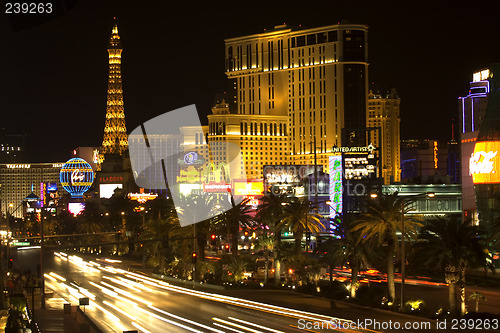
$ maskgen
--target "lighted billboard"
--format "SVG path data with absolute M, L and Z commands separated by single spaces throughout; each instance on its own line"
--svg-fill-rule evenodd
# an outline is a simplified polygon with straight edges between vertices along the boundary
M 330 174 L 329 178 L 330 192 L 330 217 L 333 218 L 338 214 L 341 214 L 343 209 L 343 178 L 342 174 L 343 170 L 342 155 L 336 156 L 329 156 L 329 168 Z
M 264 190 L 264 186 L 262 181 L 243 182 L 239 182 L 235 181 L 234 184 L 234 195 L 247 196 L 256 196 L 263 195 Z
M 469 174 L 472 176 L 473 184 L 493 184 L 500 183 L 500 141 L 483 141 L 481 142 L 476 142 L 473 153 L 471 155 L 469 161 Z
M 72 198 L 81 198 L 86 191 L 90 188 L 94 180 L 94 173 L 89 163 L 84 160 L 80 158 L 72 158 L 65 163 L 62 167 L 59 175 L 61 184 L 64 189 L 70 194 Z
M 108 199 L 112 197 L 116 189 L 122 189 L 124 185 L 120 184 L 100 184 L 99 187 L 100 198 L 106 198 Z
M 82 213 L 85 209 L 85 203 L 79 202 L 71 202 L 69 203 L 68 204 L 68 211 L 74 216 L 76 216 Z

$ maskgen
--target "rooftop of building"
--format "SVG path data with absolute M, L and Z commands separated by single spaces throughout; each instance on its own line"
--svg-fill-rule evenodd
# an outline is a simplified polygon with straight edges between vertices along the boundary
M 346 21 L 342 21 L 337 23 L 337 24 L 319 27 L 309 28 L 305 28 L 300 25 L 296 26 L 284 24 L 274 26 L 272 29 L 264 29 L 264 32 L 260 33 L 243 36 L 228 38 L 224 40 L 226 43 L 242 41 L 249 39 L 262 38 L 267 38 L 285 34 L 300 35 L 310 33 L 315 33 L 339 29 L 350 30 L 348 29 L 357 30 L 367 30 L 369 26 L 362 24 L 352 24 Z

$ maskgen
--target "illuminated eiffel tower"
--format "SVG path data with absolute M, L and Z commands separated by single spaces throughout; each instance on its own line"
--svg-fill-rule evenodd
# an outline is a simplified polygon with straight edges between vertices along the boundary
M 106 117 L 103 140 L 99 158 L 100 165 L 104 160 L 106 154 L 112 154 L 123 155 L 128 149 L 128 141 L 125 122 L 123 95 L 121 68 L 121 58 L 122 48 L 117 26 L 115 21 L 109 43 L 108 47 L 109 59 L 109 74 L 108 83 L 107 102 Z

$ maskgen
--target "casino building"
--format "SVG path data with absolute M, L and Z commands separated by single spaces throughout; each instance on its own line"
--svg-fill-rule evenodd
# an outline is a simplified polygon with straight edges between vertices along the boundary
M 51 183 L 56 185 L 52 187 L 58 198 L 62 197 L 64 193 L 59 180 L 59 172 L 64 163 L 27 163 L 25 164 L 0 164 L 0 190 L 1 210 L 2 214 L 11 213 L 17 218 L 22 218 L 24 212 L 22 205 L 25 198 L 32 193 L 40 198 L 42 206 L 48 204 L 50 200 L 48 187 Z
M 500 217 L 500 64 L 494 64 L 489 67 L 486 84 L 482 91 L 489 89 L 487 105 L 478 134 L 474 149 L 469 159 L 469 170 L 474 186 L 476 201 L 478 212 L 479 224 L 487 228 L 491 227 Z
M 475 224 L 479 219 L 476 202 L 476 194 L 469 168 L 470 159 L 474 149 L 485 115 L 491 88 L 489 80 L 490 73 L 490 69 L 484 69 L 473 73 L 469 88 L 468 95 L 458 98 L 458 113 L 460 121 L 460 131 L 461 169 L 462 197 L 463 203 L 464 217 L 472 219 Z

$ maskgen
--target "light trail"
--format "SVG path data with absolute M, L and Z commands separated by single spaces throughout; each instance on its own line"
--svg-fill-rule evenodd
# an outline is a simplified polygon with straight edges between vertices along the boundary
M 228 325 L 238 328 L 254 333 L 265 333 L 265 332 L 252 329 L 239 324 L 236 324 L 222 319 L 215 317 L 213 317 L 212 320 Z
M 168 319 L 160 316 L 154 313 L 141 308 L 136 308 L 139 310 L 151 316 L 163 321 L 171 324 L 185 329 L 192 332 L 199 333 L 205 333 L 203 332 L 185 325 Z
M 151 332 L 147 330 L 138 324 L 134 322 L 131 323 L 131 324 L 138 329 L 144 332 L 145 333 L 151 333 Z
M 184 321 L 193 325 L 195 325 L 206 329 L 211 331 L 221 333 L 226 333 L 224 332 L 210 327 L 194 321 L 188 319 L 183 317 L 179 316 L 173 314 L 160 309 L 152 306 L 149 306 L 149 308 L 168 316 L 172 317 L 176 319 Z
M 248 325 L 263 329 L 273 332 L 278 333 L 285 333 L 285 332 L 277 330 L 267 327 L 256 324 L 246 321 L 237 318 L 231 317 L 227 317 L 230 319 L 234 321 L 240 322 Z

